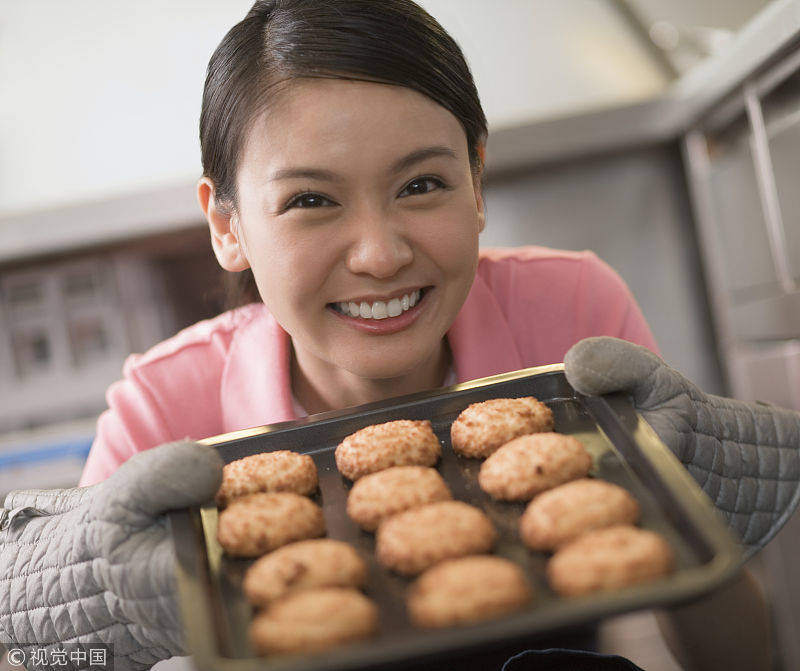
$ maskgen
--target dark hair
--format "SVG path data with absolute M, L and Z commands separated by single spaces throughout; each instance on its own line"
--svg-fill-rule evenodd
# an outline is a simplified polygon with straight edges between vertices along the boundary
M 227 33 L 211 57 L 206 78 L 200 121 L 200 134 L 203 174 L 214 182 L 216 199 L 219 205 L 235 206 L 237 200 L 235 184 L 239 153 L 251 121 L 267 102 L 269 90 L 281 81 L 301 77 L 329 77 L 366 80 L 399 85 L 413 89 L 429 97 L 447 109 L 460 121 L 466 133 L 471 164 L 475 170 L 480 167 L 479 145 L 486 139 L 487 124 L 470 70 L 459 47 L 434 18 L 411 0 L 258 0 L 242 20 Z
M 239 154 L 252 119 L 269 103 L 270 94 L 280 82 L 302 77 L 325 77 L 373 81 L 407 87 L 424 94 L 451 112 L 460 122 L 466 133 L 470 163 L 477 173 L 482 163 L 480 145 L 486 140 L 487 124 L 474 81 L 461 49 L 437 21 L 411 0 L 258 0 L 246 16 L 227 33 L 211 57 L 207 72 L 199 124 L 203 174 L 214 182 L 217 207 L 234 210 L 237 204 L 236 181 Z M 230 302 L 238 304 L 259 299 L 248 270 L 235 280 Z

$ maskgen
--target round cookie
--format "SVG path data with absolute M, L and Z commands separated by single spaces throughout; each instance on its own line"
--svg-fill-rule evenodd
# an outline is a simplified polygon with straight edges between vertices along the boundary
M 225 506 L 235 498 L 257 492 L 281 492 L 286 491 L 304 495 L 314 492 L 318 487 L 318 475 L 316 466 L 310 456 L 287 450 L 279 450 L 251 455 L 231 462 L 224 466 L 222 483 L 216 495 L 216 501 L 219 506 Z
M 634 524 L 639 520 L 640 505 L 623 487 L 601 480 L 580 478 L 539 494 L 529 503 L 520 519 L 520 536 L 524 544 L 532 550 L 546 551 L 554 549 L 586 532 L 619 524 Z
M 376 632 L 378 623 L 378 609 L 370 599 L 357 590 L 350 588 L 327 587 L 300 591 L 288 595 L 272 603 L 263 611 L 257 614 L 249 626 L 249 638 L 255 649 L 262 654 L 305 652 L 319 651 L 368 637 Z
M 627 525 L 619 525 L 608 528 L 587 532 L 558 550 L 548 562 L 546 573 L 549 584 L 554 591 L 565 596 L 576 596 L 599 591 L 609 591 L 652 580 L 670 573 L 674 566 L 674 554 L 666 540 L 657 533 Z
M 439 473 L 434 468 L 421 466 L 396 466 L 366 475 L 355 482 L 347 497 L 347 515 L 364 530 L 374 531 L 382 520 L 394 514 L 429 503 L 453 499 L 449 488 Z
M 461 412 L 451 426 L 451 441 L 454 452 L 463 456 L 474 458 L 486 458 L 502 445 L 519 436 L 544 431 L 552 431 L 554 427 L 552 410 L 533 396 L 514 398 L 499 398 L 471 404 Z
M 250 603 L 262 607 L 288 593 L 316 587 L 360 587 L 367 578 L 367 564 L 352 546 L 342 541 L 326 538 L 320 538 L 294 542 L 283 546 L 261 557 L 248 568 L 243 581 L 243 590 Z
M 481 554 L 491 550 L 497 539 L 497 533 L 491 521 L 483 511 L 466 503 L 454 500 L 432 503 L 396 514 L 383 521 L 377 530 L 375 550 L 377 559 L 383 566 L 400 574 L 409 575 L 417 574 L 443 560 L 474 554 Z
M 325 524 L 321 508 L 307 497 L 289 492 L 257 493 L 234 499 L 229 506 L 220 512 L 218 517 L 217 540 L 228 555 L 238 557 L 255 557 L 294 541 L 321 536 L 325 533 Z
M 407 600 L 408 611 L 413 623 L 420 627 L 441 628 L 493 618 L 516 611 L 528 604 L 533 598 L 531 586 L 521 569 L 514 562 L 498 556 L 484 555 L 465 557 L 444 561 L 425 571 L 410 588 Z
M 407 465 L 433 466 L 441 457 L 441 444 L 432 429 L 431 422 L 427 420 L 396 420 L 385 423 L 367 426 L 346 437 L 335 449 L 335 459 L 338 470 L 348 479 L 355 480 L 365 475 L 394 466 Z
M 505 444 L 483 462 L 478 475 L 479 487 L 496 499 L 512 501 L 526 501 L 543 491 L 574 479 L 586 476 L 592 466 L 592 457 L 575 437 L 557 433 L 547 432 L 518 437 Z

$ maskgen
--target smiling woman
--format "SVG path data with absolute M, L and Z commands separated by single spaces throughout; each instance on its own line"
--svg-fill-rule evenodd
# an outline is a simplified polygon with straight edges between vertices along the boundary
M 483 226 L 483 207 L 477 175 L 471 169 L 465 129 L 451 113 L 422 94 L 402 87 L 348 80 L 310 78 L 283 85 L 277 99 L 251 126 L 238 168 L 236 213 L 217 207 L 212 180 L 204 177 L 199 188 L 201 202 L 211 225 L 213 245 L 222 266 L 231 271 L 252 270 L 261 296 L 276 319 L 293 338 L 293 389 L 299 402 L 310 412 L 330 409 L 343 401 L 349 405 L 441 385 L 452 360 L 444 337 L 472 286 L 478 259 L 478 235 Z

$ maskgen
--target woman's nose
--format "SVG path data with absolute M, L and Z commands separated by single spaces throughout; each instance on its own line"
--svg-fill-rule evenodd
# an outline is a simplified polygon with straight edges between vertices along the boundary
M 394 276 L 413 259 L 412 247 L 404 235 L 402 229 L 386 217 L 371 215 L 364 218 L 353 227 L 353 237 L 347 253 L 346 265 L 353 274 L 366 274 L 383 280 Z

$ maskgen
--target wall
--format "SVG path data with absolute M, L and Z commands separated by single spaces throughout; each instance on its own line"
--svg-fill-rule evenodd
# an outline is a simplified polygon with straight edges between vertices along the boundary
M 36 2 L 0 0 L 0 86 L 5 101 L 0 107 L 0 226 L 4 214 L 37 210 L 172 184 L 192 184 L 200 171 L 197 125 L 206 61 L 226 30 L 245 14 L 252 0 L 141 0 L 134 3 L 121 0 L 43 0 Z M 478 0 L 424 0 L 424 4 L 461 43 L 472 66 L 493 129 L 564 111 L 635 100 L 660 92 L 667 81 L 652 63 L 636 37 L 630 33 L 611 3 L 594 0 L 571 0 L 559 4 L 545 0 L 503 0 L 497 4 Z
M 656 337 L 664 359 L 708 392 L 723 393 L 724 385 L 717 355 L 678 143 L 650 146 L 543 165 L 531 170 L 488 181 L 486 186 L 487 224 L 481 243 L 488 246 L 509 246 L 535 244 L 568 249 L 592 249 L 627 281 Z

